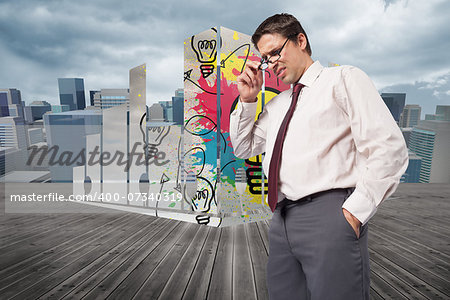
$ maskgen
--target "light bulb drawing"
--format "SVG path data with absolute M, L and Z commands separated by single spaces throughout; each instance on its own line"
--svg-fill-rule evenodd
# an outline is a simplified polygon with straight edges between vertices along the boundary
M 169 134 L 170 130 L 170 126 L 163 126 L 159 127 L 152 127 L 148 128 L 148 142 L 147 146 L 148 154 L 149 157 L 153 157 L 158 153 L 158 149 L 157 146 L 159 146 L 165 137 Z
M 211 75 L 214 71 L 214 62 L 217 56 L 217 42 L 215 38 L 211 39 L 200 39 L 195 35 L 191 37 L 191 46 L 196 55 L 199 62 L 201 63 L 200 68 L 203 78 L 206 78 Z

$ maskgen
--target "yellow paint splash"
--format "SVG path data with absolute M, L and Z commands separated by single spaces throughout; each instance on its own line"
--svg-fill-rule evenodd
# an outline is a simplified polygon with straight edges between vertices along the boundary
M 237 31 L 234 31 L 233 38 L 234 40 L 238 40 L 239 38 Z

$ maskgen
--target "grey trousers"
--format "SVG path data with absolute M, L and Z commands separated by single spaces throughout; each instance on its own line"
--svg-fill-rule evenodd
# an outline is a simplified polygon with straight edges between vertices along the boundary
M 274 300 L 283 299 L 339 300 L 343 299 L 348 300 L 369 299 L 370 279 L 370 272 L 367 240 L 368 230 L 367 224 L 361 227 L 359 240 L 353 229 L 344 216 L 342 210 L 342 205 L 354 189 L 337 189 L 321 193 L 300 202 L 294 202 L 285 199 L 283 203 L 278 204 L 270 223 L 269 238 L 269 257 L 267 267 L 267 282 L 270 299 Z

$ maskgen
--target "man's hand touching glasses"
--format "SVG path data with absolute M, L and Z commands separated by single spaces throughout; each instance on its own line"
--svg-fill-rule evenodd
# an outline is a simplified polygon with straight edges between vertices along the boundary
M 261 88 L 263 81 L 263 72 L 259 67 L 261 62 L 257 62 L 248 60 L 245 67 L 244 71 L 237 77 L 238 89 L 240 96 L 240 100 L 243 102 L 248 102 L 248 103 L 257 101 L 257 96 Z

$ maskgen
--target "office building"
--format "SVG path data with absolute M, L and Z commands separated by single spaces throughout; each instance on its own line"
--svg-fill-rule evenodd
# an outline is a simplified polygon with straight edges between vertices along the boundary
M 42 143 L 45 142 L 43 128 L 30 128 L 26 131 L 28 131 L 28 143 L 30 146 L 36 144 Z
M 422 120 L 412 131 L 410 141 L 410 150 L 417 154 L 421 159 L 420 183 L 450 183 L 450 121 Z
M 382 93 L 381 96 L 385 103 L 389 109 L 396 122 L 399 123 L 401 114 L 405 105 L 406 95 L 405 93 Z
M 400 180 L 400 182 L 411 183 L 419 183 L 420 181 L 421 161 L 422 159 L 412 151 L 409 151 L 409 162 L 408 167 L 404 174 L 402 176 Z
M 95 93 L 101 92 L 97 90 L 91 90 L 89 91 L 90 101 L 90 106 L 94 106 L 94 97 Z
M 437 105 L 436 108 L 436 113 L 434 114 L 426 114 L 425 119 L 426 120 L 448 121 L 450 121 L 450 105 Z
M 25 164 L 27 156 L 27 149 L 28 145 L 27 140 L 27 135 L 25 130 L 25 126 L 23 118 L 17 117 L 1 117 L 0 122 L 0 176 L 15 170 L 26 170 Z
M 84 82 L 82 78 L 58 78 L 59 93 L 60 99 L 60 105 L 69 105 L 70 110 L 83 110 L 86 106 L 85 99 Z
M 0 120 L 0 147 L 4 147 L 6 148 L 10 147 L 18 149 L 27 149 L 27 137 L 25 129 L 25 126 L 23 118 L 17 117 L 2 117 Z
M 21 95 L 20 90 L 15 89 L 11 89 L 0 89 L 0 117 L 5 117 L 10 116 L 15 117 L 19 117 L 23 118 L 24 116 L 23 107 L 23 103 L 21 99 Z
M 22 105 L 21 95 L 20 90 L 14 89 L 0 89 L 0 103 L 2 103 L 6 100 L 5 106 L 6 105 L 11 105 L 13 104 Z
M 29 124 L 33 123 L 34 119 L 32 114 L 32 110 L 30 106 L 24 106 L 24 118 L 26 123 Z
M 23 104 L 10 104 L 12 105 L 8 105 L 9 115 L 9 116 L 14 117 L 19 117 L 23 119 L 24 119 L 24 109 L 22 105 Z
M 26 170 L 25 162 L 26 158 L 26 149 L 19 149 L 12 147 L 0 147 L 0 176 L 3 176 L 16 170 Z M 0 179 L 1 183 L 5 180 Z
M 70 109 L 69 105 L 51 105 L 51 112 L 54 113 L 59 113 L 63 112 L 70 111 Z
M 406 104 L 400 117 L 400 119 L 399 126 L 403 128 L 407 128 L 416 126 L 419 123 L 421 114 L 421 107 L 418 105 L 412 105 L 408 104 L 407 106 Z
M 167 120 L 164 113 L 164 109 L 162 105 L 159 103 L 155 103 L 148 109 L 149 117 L 149 122 L 167 122 Z
M 126 103 L 128 106 L 129 102 L 129 89 L 101 89 L 101 91 L 95 92 L 93 96 L 94 106 L 101 109 L 105 109 L 121 105 Z
M 409 127 L 407 128 L 400 128 L 406 143 L 407 147 L 409 148 L 410 139 L 413 128 Z
M 30 105 L 33 120 L 41 120 L 43 115 L 47 112 L 52 110 L 51 105 L 51 104 L 45 101 L 33 101 Z
M 182 89 L 178 89 L 175 91 L 175 95 L 172 99 L 173 122 L 178 125 L 183 125 L 184 123 L 184 90 Z
M 102 116 L 102 110 L 78 110 L 59 113 L 45 114 L 43 118 L 48 147 L 49 150 L 55 145 L 53 152 L 57 152 L 55 160 L 59 159 L 61 163 L 50 164 L 49 168 L 52 182 L 71 182 L 73 179 L 73 168 L 80 165 L 83 161 L 81 156 L 79 156 L 80 152 L 85 151 L 86 147 L 86 136 L 92 134 L 98 134 L 101 132 Z M 64 151 L 68 154 L 63 156 Z
M 163 110 L 164 119 L 168 122 L 173 122 L 173 110 L 172 101 L 159 101 L 158 103 L 162 106 Z

